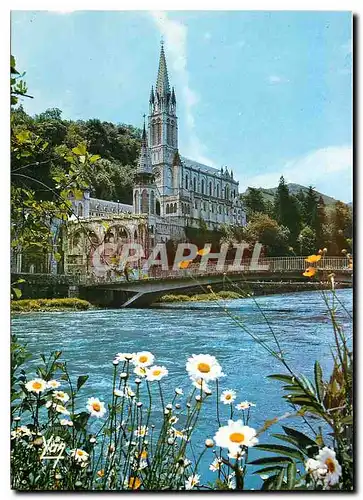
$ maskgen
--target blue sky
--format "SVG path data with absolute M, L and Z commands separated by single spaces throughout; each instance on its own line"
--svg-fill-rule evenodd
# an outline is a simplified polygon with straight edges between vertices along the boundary
M 138 12 L 102 11 L 56 12 L 12 11 L 12 52 L 16 58 L 19 69 L 26 71 L 26 80 L 33 100 L 24 101 L 24 107 L 30 114 L 39 113 L 50 107 L 62 108 L 64 119 L 98 119 L 142 126 L 142 114 L 148 112 L 148 100 L 151 84 L 155 84 L 160 46 L 160 36 L 164 37 L 170 81 L 175 86 L 179 120 L 179 148 L 181 154 L 219 168 L 223 165 L 232 168 L 242 191 L 248 186 L 271 187 L 276 186 L 281 173 L 290 182 L 316 186 L 318 190 L 347 202 L 352 200 L 352 77 L 351 16 L 349 12 L 283 12 L 203 11 Z

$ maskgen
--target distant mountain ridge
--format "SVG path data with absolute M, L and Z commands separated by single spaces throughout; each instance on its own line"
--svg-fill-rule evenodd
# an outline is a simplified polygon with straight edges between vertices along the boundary
M 277 192 L 277 187 L 271 188 L 265 188 L 259 187 L 261 188 L 257 188 L 262 194 L 265 200 L 268 201 L 273 202 L 275 193 Z M 290 194 L 297 195 L 301 189 L 304 193 L 308 192 L 308 187 L 298 184 L 293 183 L 286 184 Z M 313 190 L 319 198 L 321 195 L 324 201 L 325 205 L 329 206 L 330 205 L 334 205 L 338 200 L 334 198 L 324 194 L 316 190 Z M 250 188 L 247 188 L 245 192 L 241 194 L 242 196 L 246 194 Z M 352 201 L 346 205 L 352 206 Z

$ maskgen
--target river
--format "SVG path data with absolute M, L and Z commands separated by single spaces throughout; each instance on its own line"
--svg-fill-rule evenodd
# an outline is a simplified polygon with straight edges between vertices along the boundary
M 112 361 L 117 352 L 151 351 L 156 357 L 156 363 L 168 367 L 169 375 L 162 384 L 167 388 L 183 387 L 186 391 L 190 385 L 185 369 L 185 362 L 192 353 L 208 353 L 217 357 L 226 375 L 221 381 L 221 389 L 235 389 L 238 393 L 236 402 L 247 400 L 257 404 L 252 410 L 251 426 L 259 428 L 265 420 L 284 414 L 290 408 L 281 397 L 280 383 L 266 378 L 271 373 L 284 373 L 283 367 L 249 336 L 215 303 L 207 302 L 192 303 L 184 302 L 150 309 L 93 310 L 81 312 L 61 312 L 24 314 L 13 316 L 11 329 L 35 356 L 55 350 L 62 350 L 70 370 L 74 375 L 89 374 L 90 378 L 85 387 L 85 397 L 98 396 L 105 400 L 110 400 L 111 387 Z M 257 302 L 266 315 L 278 338 L 291 366 L 308 376 L 312 376 L 314 361 L 318 359 L 323 369 L 323 373 L 328 374 L 332 366 L 330 349 L 333 344 L 333 332 L 325 304 L 319 291 L 257 297 Z M 238 315 L 251 332 L 274 345 L 268 327 L 252 298 L 222 302 L 234 315 Z M 207 403 L 196 434 L 196 441 L 203 444 L 206 437 L 212 437 L 218 428 L 215 418 L 215 405 L 212 401 Z M 352 289 L 337 290 L 337 295 L 349 313 L 352 313 Z M 338 317 L 347 334 L 351 334 L 351 320 L 344 309 L 339 308 Z M 216 478 L 209 470 L 210 457 L 203 462 L 201 469 L 204 482 Z M 248 488 L 259 488 L 260 479 L 254 476 L 247 481 Z M 226 423 L 228 418 L 228 410 L 224 407 L 222 412 Z M 263 436 L 260 441 L 267 441 L 268 437 Z

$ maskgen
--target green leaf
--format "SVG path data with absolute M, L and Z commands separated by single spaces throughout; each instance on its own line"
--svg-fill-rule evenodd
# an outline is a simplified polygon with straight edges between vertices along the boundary
M 300 449 L 301 448 L 305 448 L 308 446 L 315 446 L 317 445 L 315 441 L 306 435 L 294 429 L 284 426 L 282 426 L 286 434 L 293 437 L 298 441 Z
M 279 473 L 276 478 L 276 479 L 274 483 L 274 489 L 279 490 L 281 489 L 283 482 L 285 471 L 285 469 L 281 469 Z
M 287 490 L 293 490 L 296 480 L 296 466 L 295 462 L 291 462 L 293 463 L 288 464 L 287 469 Z
M 280 471 L 283 467 L 281 465 L 278 465 L 274 466 L 267 467 L 263 468 L 256 471 L 252 473 L 258 475 L 265 474 L 266 474 L 270 472 Z
M 86 148 L 85 144 L 78 144 L 78 146 L 72 149 L 72 152 L 77 155 L 85 155 L 87 151 Z
M 305 458 L 303 454 L 298 450 L 293 448 L 281 445 L 275 444 L 258 444 L 254 447 L 265 451 L 269 451 L 275 453 L 282 453 L 287 456 L 293 458 L 294 458 L 302 462 L 304 462 Z
M 77 382 L 77 391 L 81 390 L 80 389 L 85 383 L 88 380 L 89 376 L 87 375 L 81 375 L 83 376 L 79 376 Z
M 291 376 L 290 375 L 276 374 L 271 374 L 273 375 L 268 375 L 267 378 L 270 378 L 275 380 L 279 380 L 284 382 L 293 383 L 295 379 Z
M 272 457 L 260 458 L 253 461 L 249 462 L 249 464 L 254 465 L 267 465 L 276 464 L 291 463 L 292 459 L 288 457 L 278 456 L 280 457 Z
M 20 289 L 16 288 L 12 288 L 12 291 L 18 300 L 22 295 L 22 291 Z
M 324 398 L 324 394 L 323 375 L 322 370 L 320 365 L 318 361 L 316 361 L 314 367 L 314 373 L 316 390 L 318 397 L 319 401 L 321 402 Z
M 54 254 L 54 258 L 58 263 L 61 259 L 61 254 L 57 252 L 55 252 Z

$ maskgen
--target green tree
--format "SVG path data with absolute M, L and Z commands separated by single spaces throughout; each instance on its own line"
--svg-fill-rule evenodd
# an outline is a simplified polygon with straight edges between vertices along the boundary
M 290 233 L 289 242 L 293 247 L 296 246 L 297 240 L 301 227 L 301 217 L 299 204 L 299 200 L 294 195 L 290 195 L 289 191 L 283 176 L 281 176 L 277 190 L 274 199 L 274 215 L 279 225 L 287 227 Z
M 305 256 L 310 255 L 316 252 L 316 236 L 314 231 L 311 227 L 306 225 L 301 231 L 298 237 L 298 241 L 300 249 L 300 254 Z
M 289 239 L 290 233 L 288 228 L 280 225 L 276 221 L 266 214 L 259 213 L 255 213 L 251 218 L 245 229 L 246 240 L 251 243 L 259 242 L 263 245 L 268 256 L 283 256 L 289 254 Z
M 262 194 L 260 190 L 255 188 L 249 187 L 247 190 L 246 194 L 241 197 L 245 207 L 248 220 L 256 212 L 262 213 L 266 213 L 266 207 L 264 199 Z

